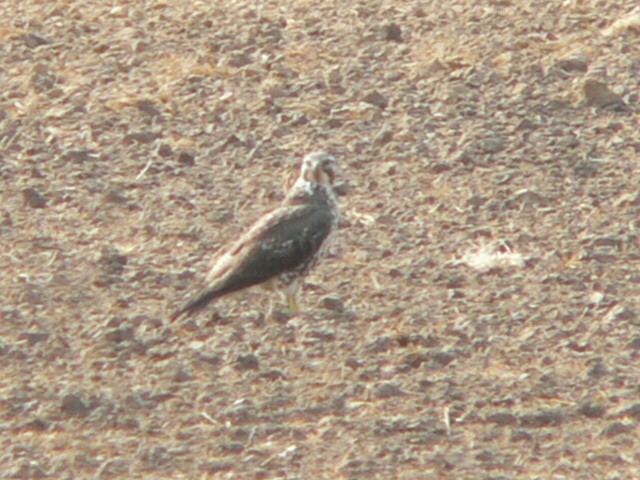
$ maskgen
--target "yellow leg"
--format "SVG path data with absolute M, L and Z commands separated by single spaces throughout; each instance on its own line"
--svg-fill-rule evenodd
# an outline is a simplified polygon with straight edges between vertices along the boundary
M 288 295 L 287 301 L 288 305 L 289 312 L 293 314 L 295 314 L 299 312 L 299 305 L 295 294 L 291 295 Z
M 289 313 L 293 314 L 297 314 L 300 310 L 297 298 L 298 291 L 300 286 L 298 282 L 294 282 L 294 283 L 287 287 L 285 294 Z

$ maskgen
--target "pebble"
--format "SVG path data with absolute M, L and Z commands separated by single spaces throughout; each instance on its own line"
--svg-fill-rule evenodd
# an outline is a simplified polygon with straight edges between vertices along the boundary
M 61 410 L 64 414 L 75 417 L 85 417 L 90 413 L 91 409 L 89 406 L 84 403 L 80 397 L 74 394 L 66 394 L 62 399 L 61 406 Z
M 27 206 L 34 208 L 45 208 L 47 204 L 46 198 L 35 188 L 25 188 L 22 193 L 24 200 Z
M 378 107 L 383 110 L 387 107 L 389 103 L 388 99 L 379 92 L 375 90 L 366 95 L 364 98 L 364 102 Z
M 259 360 L 255 354 L 248 354 L 246 355 L 240 355 L 237 359 L 235 368 L 242 371 L 253 370 L 259 370 Z
M 592 79 L 586 79 L 583 85 L 583 93 L 588 103 L 589 104 L 598 107 L 606 107 L 616 105 L 622 105 L 623 103 L 621 97 L 610 89 L 604 82 Z
M 395 23 L 390 23 L 385 28 L 385 40 L 389 41 L 402 42 L 403 40 L 402 36 L 402 32 L 400 26 Z
M 344 304 L 340 298 L 328 295 L 321 298 L 319 302 L 320 306 L 325 309 L 330 311 L 339 312 L 344 312 L 345 308 Z

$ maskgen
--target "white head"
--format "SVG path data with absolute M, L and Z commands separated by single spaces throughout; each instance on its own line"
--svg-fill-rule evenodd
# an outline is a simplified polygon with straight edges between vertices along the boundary
M 325 152 L 324 151 L 313 152 L 305 156 L 302 164 L 300 178 L 307 182 L 320 184 L 333 185 L 336 178 L 339 173 L 339 169 L 336 158 Z

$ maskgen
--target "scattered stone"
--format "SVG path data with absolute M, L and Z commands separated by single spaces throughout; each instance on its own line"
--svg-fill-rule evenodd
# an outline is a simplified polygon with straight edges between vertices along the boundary
M 583 92 L 588 104 L 598 107 L 606 107 L 623 104 L 622 97 L 611 90 L 609 88 L 605 83 L 594 79 L 586 79 L 583 85 Z
M 561 69 L 567 72 L 578 72 L 583 73 L 587 72 L 589 64 L 589 58 L 585 55 L 575 55 L 560 60 L 556 62 L 556 66 Z
M 168 158 L 172 156 L 174 152 L 172 148 L 169 144 L 163 143 L 158 147 L 158 151 L 157 152 L 160 157 L 164 158 Z
M 141 112 L 146 114 L 151 117 L 157 117 L 161 116 L 161 111 L 157 108 L 156 108 L 154 103 L 150 100 L 141 100 L 137 102 L 136 106 Z
M 235 463 L 231 461 L 221 460 L 217 461 L 208 461 L 198 464 L 198 471 L 205 474 L 212 474 L 231 471 L 235 468 Z
M 493 423 L 500 426 L 509 426 L 517 424 L 517 417 L 511 413 L 505 412 L 499 412 L 490 415 L 486 417 L 487 422 Z
M 62 156 L 63 161 L 71 161 L 79 163 L 84 163 L 84 162 L 98 158 L 98 154 L 90 150 L 72 150 L 65 152 Z
M 245 355 L 240 355 L 237 359 L 235 368 L 240 371 L 255 370 L 259 370 L 259 362 L 258 357 L 254 354 L 249 354 Z
M 365 348 L 365 351 L 372 353 L 378 353 L 385 352 L 391 349 L 395 341 L 390 337 L 386 336 L 385 337 L 381 337 L 368 344 Z
M 242 54 L 234 55 L 226 59 L 226 64 L 230 66 L 236 68 L 240 68 L 249 65 L 253 63 L 253 59 L 249 54 Z
M 395 23 L 391 23 L 385 26 L 385 40 L 390 41 L 401 42 L 403 41 L 401 27 Z
M 110 275 L 120 275 L 123 273 L 128 261 L 127 257 L 116 250 L 108 248 L 103 251 L 98 261 L 99 264 L 104 272 Z
M 194 166 L 196 162 L 195 160 L 195 156 L 192 154 L 188 152 L 181 152 L 178 157 L 178 163 L 182 165 L 190 167 Z
M 280 370 L 276 369 L 272 369 L 260 373 L 258 377 L 273 381 L 278 380 L 282 380 L 287 378 L 285 373 Z
M 436 352 L 432 357 L 433 361 L 439 365 L 443 367 L 446 366 L 455 360 L 455 356 L 453 354 L 446 352 Z
M 34 33 L 28 33 L 22 37 L 27 47 L 33 49 L 50 43 L 50 41 L 44 37 Z
M 389 103 L 388 99 L 381 94 L 377 91 L 373 91 L 364 96 L 364 101 L 369 104 L 376 106 L 382 110 L 386 109 Z
M 428 355 L 418 352 L 413 352 L 406 355 L 402 358 L 400 363 L 404 366 L 411 368 L 418 368 L 424 363 L 428 361 L 429 359 Z
M 25 423 L 20 427 L 22 430 L 36 432 L 45 432 L 49 430 L 52 424 L 46 420 L 42 418 L 36 418 Z
M 507 143 L 506 138 L 500 135 L 496 135 L 477 141 L 476 147 L 482 152 L 486 154 L 490 154 L 497 153 L 504 149 Z
M 19 335 L 19 339 L 26 340 L 30 347 L 38 343 L 45 341 L 50 337 L 49 333 L 43 332 L 25 332 Z
M 533 436 L 528 432 L 523 430 L 514 430 L 512 433 L 511 438 L 511 442 L 528 441 L 527 442 L 532 440 Z
M 37 189 L 33 188 L 27 188 L 22 191 L 24 200 L 26 205 L 32 208 L 45 208 L 47 204 L 46 198 Z
M 400 396 L 404 394 L 398 385 L 388 382 L 383 382 L 377 386 L 374 392 L 374 396 L 379 399 L 385 399 L 397 396 Z
M 345 308 L 344 304 L 340 298 L 328 295 L 321 298 L 319 302 L 320 307 L 330 311 L 337 312 L 344 312 Z
M 557 426 L 562 424 L 564 420 L 564 414 L 558 411 L 542 411 L 531 414 L 524 414 L 519 417 L 520 425 L 524 427 L 535 428 L 540 428 L 552 426 Z
M 609 425 L 602 431 L 601 435 L 607 438 L 611 438 L 619 435 L 631 432 L 633 429 L 633 427 L 624 423 L 615 421 L 617 422 L 613 422 Z
M 91 407 L 84 403 L 80 398 L 80 397 L 74 394 L 68 394 L 63 397 L 61 404 L 61 411 L 65 414 L 72 417 L 86 417 L 91 411 Z
M 157 139 L 161 138 L 162 134 L 148 131 L 144 131 L 142 132 L 136 132 L 125 135 L 123 142 L 126 145 L 130 145 L 134 143 L 145 144 L 153 143 Z
M 376 218 L 376 223 L 383 225 L 390 226 L 394 226 L 398 225 L 398 220 L 395 216 L 391 215 L 384 214 L 380 215 Z
M 306 343 L 324 342 L 328 342 L 335 341 L 336 337 L 335 331 L 331 330 L 313 330 L 307 333 L 307 337 L 312 340 Z
M 120 204 L 120 205 L 128 203 L 128 197 L 124 194 L 120 188 L 114 187 L 111 188 L 104 194 L 103 199 L 105 203 Z
M 135 338 L 135 332 L 134 328 L 129 326 L 130 327 L 124 327 L 113 329 L 105 333 L 105 337 L 108 341 L 116 344 L 126 342 L 132 342 Z
M 183 366 L 177 367 L 172 377 L 172 380 L 179 383 L 188 381 L 192 379 L 192 377 L 188 372 Z

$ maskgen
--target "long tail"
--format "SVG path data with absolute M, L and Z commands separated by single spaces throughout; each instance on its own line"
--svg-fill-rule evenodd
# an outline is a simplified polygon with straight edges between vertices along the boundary
M 203 309 L 211 302 L 215 299 L 225 294 L 218 289 L 205 288 L 171 314 L 170 321 L 173 322 L 183 316 L 187 318 Z

